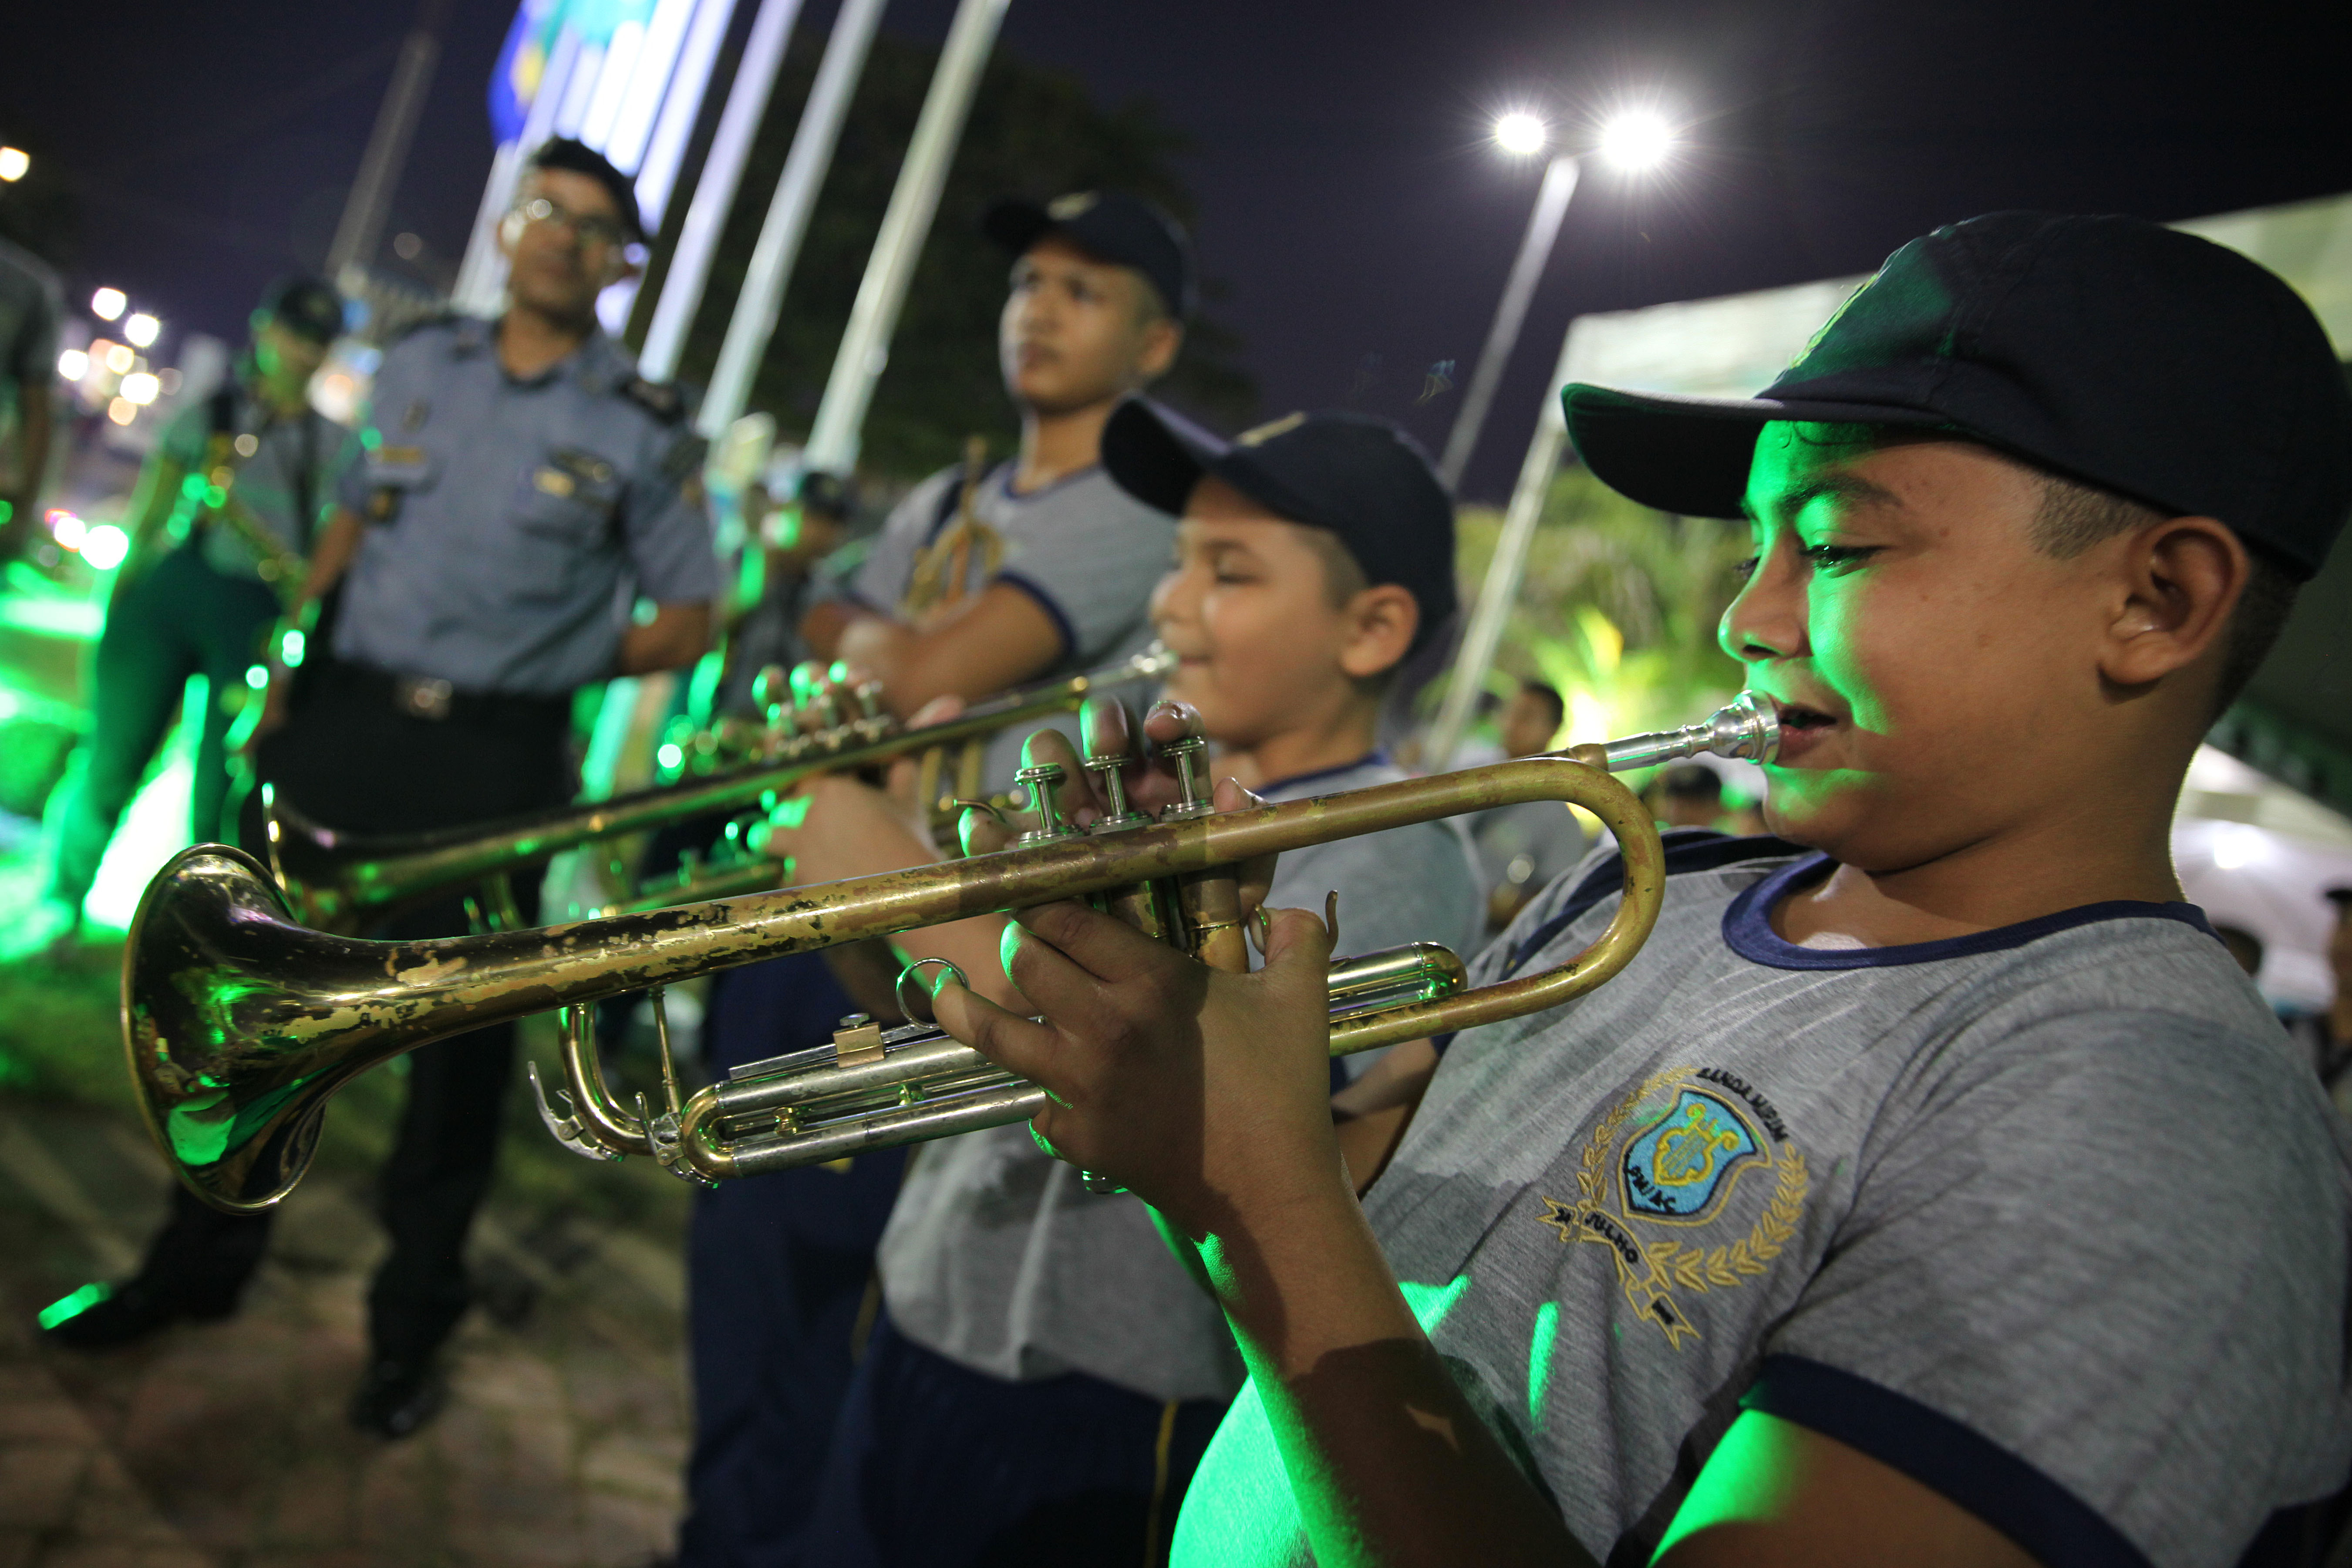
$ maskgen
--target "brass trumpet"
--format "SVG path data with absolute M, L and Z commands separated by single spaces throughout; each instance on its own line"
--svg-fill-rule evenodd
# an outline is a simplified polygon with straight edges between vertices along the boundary
M 1745 697 L 1702 725 L 1437 776 L 1224 814 L 1209 806 L 1198 736 L 1174 742 L 1181 799 L 1155 820 L 1124 806 L 1117 756 L 1087 756 L 1104 773 L 1113 810 L 1089 830 L 1063 821 L 1054 803 L 1061 769 L 1026 768 L 1041 825 L 1008 850 L 843 882 L 543 928 L 427 942 L 373 943 L 303 928 L 257 861 L 222 845 L 182 851 L 147 889 L 125 948 L 122 1018 L 128 1062 L 151 1130 L 192 1193 L 225 1212 L 256 1212 L 281 1199 L 309 1166 L 328 1098 L 362 1070 L 412 1048 L 486 1025 L 562 1007 L 572 1113 L 541 1110 L 568 1145 L 600 1158 L 646 1152 L 681 1176 L 711 1182 L 1027 1119 L 1044 1094 L 933 1028 L 849 1023 L 831 1045 L 751 1065 L 682 1100 L 665 1050 L 663 1108 L 622 1109 L 601 1082 L 580 1005 L 762 959 L 1071 898 L 1087 898 L 1222 968 L 1243 968 L 1233 868 L 1247 859 L 1471 811 L 1545 799 L 1583 805 L 1614 832 L 1622 855 L 1624 900 L 1593 945 L 1555 970 L 1465 991 L 1459 960 L 1433 943 L 1335 964 L 1331 1052 L 1345 1054 L 1538 1011 L 1585 994 L 1622 969 L 1646 939 L 1664 897 L 1658 833 L 1637 799 L 1605 770 L 1709 751 L 1769 760 L 1779 742 L 1775 711 Z
M 1162 676 L 1174 667 L 1173 657 L 1156 646 L 1122 663 L 975 705 L 946 722 L 908 731 L 866 700 L 864 712 L 806 733 L 775 735 L 767 755 L 749 765 L 593 802 L 567 805 L 478 827 L 403 835 L 352 835 L 311 823 L 288 804 L 270 798 L 266 821 L 270 865 L 295 919 L 317 930 L 351 933 L 404 906 L 471 887 L 483 887 L 493 928 L 519 923 L 500 911 L 511 903 L 500 879 L 563 849 L 650 829 L 711 812 L 750 808 L 815 774 L 881 765 L 905 754 L 972 746 L 1006 728 L 1076 710 L 1106 688 Z M 704 872 L 690 866 L 685 885 L 654 889 L 621 907 L 627 912 L 773 887 L 780 875 L 775 863 L 747 846 Z

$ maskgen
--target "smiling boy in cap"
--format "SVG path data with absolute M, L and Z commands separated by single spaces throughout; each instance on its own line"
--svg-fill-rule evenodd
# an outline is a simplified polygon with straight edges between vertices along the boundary
M 1159 1562 L 1193 1465 L 1243 1374 L 1221 1311 L 1170 1253 L 1143 1205 L 1130 1195 L 1088 1189 L 1015 1124 L 928 1145 L 913 1162 L 879 1253 L 886 1311 L 857 1375 L 800 1560 L 804 1568 L 869 1562 L 930 1565 L 985 1562 L 1125 1564 Z M 1166 694 L 1191 706 L 1218 751 L 1213 770 L 1274 802 L 1360 789 L 1405 776 L 1374 747 L 1379 713 L 1396 670 L 1454 612 L 1452 505 L 1424 456 L 1392 425 L 1351 414 L 1293 415 L 1228 443 L 1149 403 L 1129 400 L 1103 431 L 1104 467 L 1124 491 L 1159 510 L 1179 513 L 1174 565 L 1151 595 L 1153 626 L 1180 660 Z M 1319 906 L 1335 890 L 1350 953 L 1432 940 L 1467 952 L 1481 932 L 1480 889 L 1464 835 L 1443 822 L 1338 841 L 1284 859 L 1276 896 Z M 871 791 L 846 779 L 824 781 L 801 829 L 781 835 L 807 881 L 865 874 L 932 859 L 935 853 Z M 1004 921 L 996 917 L 901 935 L 905 953 L 945 958 L 1015 1001 L 995 978 Z M 1056 734 L 1045 732 L 1031 744 L 1066 767 L 1074 811 L 1102 808 Z M 1139 802 L 1166 805 L 1163 775 L 1138 781 Z M 1166 740 L 1172 714 L 1163 706 L 1146 725 Z
M 1026 912 L 1006 965 L 1041 1024 L 946 985 L 935 1004 L 947 1026 L 1055 1095 L 1034 1125 L 1068 1160 L 1132 1188 L 1197 1240 L 1254 1376 L 1205 1458 L 1178 1530 L 1178 1562 L 1413 1563 L 2216 1564 L 2293 1560 L 2328 1538 L 2352 1454 L 2346 1357 L 2347 1172 L 2345 1128 L 2171 871 L 2166 831 L 2188 758 L 2255 664 L 2352 504 L 2352 401 L 2318 323 L 2280 279 L 2222 248 L 2133 219 L 2002 214 L 1947 227 L 1903 247 L 1761 398 L 1705 402 L 1570 386 L 1570 432 L 1600 479 L 1659 509 L 1748 519 L 1757 552 L 1720 636 L 1786 727 L 1764 814 L 1780 838 L 1678 840 L 1654 935 L 1617 980 L 1567 1007 L 1398 1051 L 1349 1093 L 1362 1114 L 1335 1131 L 1323 1100 L 1325 936 L 1311 915 L 1274 914 L 1263 971 L 1203 976 L 1077 905 Z M 1556 882 L 1473 967 L 1484 983 L 1567 963 L 1614 912 L 1619 868 L 1603 863 Z

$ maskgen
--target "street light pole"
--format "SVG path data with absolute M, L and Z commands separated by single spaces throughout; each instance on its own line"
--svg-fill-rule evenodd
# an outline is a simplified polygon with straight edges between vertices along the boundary
M 1578 181 L 1580 167 L 1573 156 L 1564 153 L 1553 157 L 1547 166 L 1525 236 L 1440 461 L 1440 476 L 1449 490 L 1456 489 L 1476 443 L 1500 379 Z

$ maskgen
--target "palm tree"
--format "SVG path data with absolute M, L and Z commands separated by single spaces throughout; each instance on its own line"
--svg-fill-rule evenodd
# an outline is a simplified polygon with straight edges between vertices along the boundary
M 1737 565 L 1749 552 L 1745 529 L 1715 520 L 1675 517 L 1647 510 L 1609 490 L 1580 468 L 1556 479 L 1531 549 L 1521 590 L 1505 631 L 1489 687 L 1500 695 L 1524 678 L 1540 679 L 1560 689 L 1569 708 L 1568 734 L 1581 741 L 1688 721 L 1726 700 L 1742 685 L 1740 667 L 1717 647 L 1716 626 L 1738 589 Z M 1482 581 L 1500 531 L 1502 514 L 1490 509 L 1465 508 L 1458 518 L 1459 569 L 1467 585 Z

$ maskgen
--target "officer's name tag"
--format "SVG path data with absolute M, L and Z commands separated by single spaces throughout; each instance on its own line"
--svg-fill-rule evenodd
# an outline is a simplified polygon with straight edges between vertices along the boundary
M 411 487 L 423 483 L 431 470 L 431 458 L 422 447 L 383 445 L 368 449 L 365 454 L 369 483 L 374 484 Z

